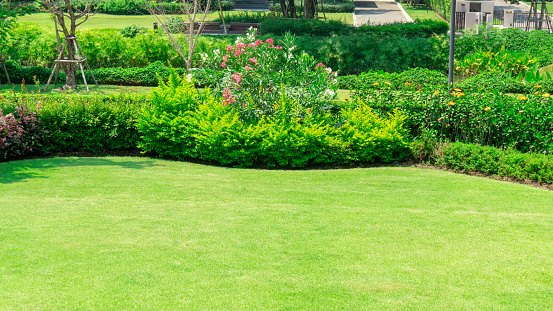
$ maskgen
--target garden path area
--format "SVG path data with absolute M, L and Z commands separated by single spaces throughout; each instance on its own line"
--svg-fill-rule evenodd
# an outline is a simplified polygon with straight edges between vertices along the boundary
M 413 19 L 405 12 L 400 4 L 395 1 L 379 0 L 374 1 L 356 0 L 354 2 L 355 6 L 354 19 L 354 26 L 357 27 L 367 24 L 368 22 L 372 25 L 378 25 L 402 22 L 413 22 Z

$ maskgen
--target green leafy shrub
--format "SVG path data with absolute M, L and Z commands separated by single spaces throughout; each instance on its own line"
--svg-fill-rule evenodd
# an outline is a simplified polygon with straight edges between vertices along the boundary
M 436 35 L 445 35 L 449 29 L 449 25 L 445 22 L 428 19 L 423 20 L 417 20 L 413 23 L 395 23 L 383 25 L 363 25 L 357 28 L 358 33 L 368 34 L 380 37 L 392 37 L 421 38 L 427 38 Z
M 183 78 L 177 79 L 171 78 L 169 83 L 161 84 L 150 104 L 144 107 L 137 121 L 137 125 L 142 138 L 140 148 L 145 151 L 155 152 L 163 156 L 171 156 L 180 159 L 194 158 L 228 165 L 249 166 L 262 164 L 269 166 L 303 167 L 313 164 L 345 164 L 380 161 L 387 162 L 404 159 L 408 156 L 408 147 L 404 138 L 405 134 L 403 128 L 404 117 L 397 112 L 386 118 L 377 117 L 368 107 L 361 105 L 357 108 L 343 109 L 338 116 L 315 111 L 305 108 L 295 100 L 284 96 L 274 104 L 275 110 L 273 114 L 256 120 L 244 120 L 239 109 L 231 105 L 222 105 L 222 99 L 207 94 L 202 99 L 189 81 Z
M 126 38 L 135 38 L 138 34 L 143 33 L 147 31 L 147 28 L 138 26 L 133 24 L 132 26 L 126 27 L 121 30 L 121 35 Z
M 224 14 L 224 19 L 225 23 L 259 23 L 265 20 L 270 19 L 275 17 L 273 15 L 258 11 L 257 12 L 243 11 L 239 11 L 241 12 L 236 12 Z M 212 21 L 215 22 L 222 23 L 222 19 L 220 15 Z
M 327 68 L 321 63 L 316 63 L 313 58 L 304 53 L 296 53 L 294 44 L 295 38 L 288 33 L 282 46 L 274 45 L 273 39 L 269 38 L 265 41 L 256 38 L 252 30 L 247 37 L 239 37 L 236 45 L 228 46 L 225 53 L 215 52 L 207 57 L 206 67 L 214 69 L 220 68 L 226 73 L 215 90 L 217 94 L 223 95 L 225 105 L 232 105 L 238 108 L 244 117 L 251 119 L 257 119 L 264 115 L 270 115 L 274 113 L 273 104 L 282 97 L 292 98 L 305 108 L 316 109 L 324 109 L 336 97 L 336 89 L 335 76 L 331 69 Z
M 147 99 L 143 96 L 120 95 L 116 96 L 102 96 L 54 95 L 6 94 L 0 107 L 5 111 L 12 110 L 18 106 L 25 106 L 34 111 L 46 131 L 44 143 L 41 147 L 42 153 L 82 151 L 98 153 L 107 151 L 136 148 L 138 141 L 138 132 L 135 125 L 135 120 L 140 108 Z
M 519 80 L 514 78 L 511 74 L 503 72 L 490 71 L 488 72 L 484 72 L 470 77 L 458 84 L 457 87 L 466 91 L 467 92 L 492 92 L 515 93 L 527 93 L 529 90 L 528 85 Z M 533 89 L 533 84 L 529 86 Z
M 149 12 L 146 8 L 142 0 L 105 0 L 97 2 L 94 8 L 96 12 L 100 13 L 116 15 L 142 15 L 149 14 Z M 179 3 L 166 1 L 167 2 L 158 2 L 153 4 L 159 9 L 169 14 L 181 14 L 183 4 Z M 234 4 L 232 1 L 221 1 L 222 10 L 233 10 Z M 77 2 L 80 9 L 84 8 L 85 4 L 84 2 Z M 216 3 L 212 3 L 211 9 L 218 9 Z
M 32 83 L 35 81 L 40 81 L 44 83 L 47 81 L 51 73 L 52 69 L 36 66 L 24 67 L 13 61 L 9 60 L 5 62 L 5 65 L 12 83 L 19 84 L 24 81 L 27 83 Z M 7 81 L 4 71 L 0 69 L 0 81 Z M 61 71 L 59 76 L 61 80 L 65 81 L 65 74 Z
M 355 4 L 351 1 L 345 1 L 341 2 L 340 1 L 336 2 L 324 2 L 324 13 L 353 13 L 355 9 Z M 295 7 L 296 13 L 297 11 L 298 18 L 302 18 L 303 14 L 303 7 L 300 3 L 296 2 Z M 277 12 L 282 12 L 280 3 L 276 2 L 276 3 L 271 4 L 271 9 Z M 321 14 L 321 12 L 318 13 Z
M 492 51 L 482 52 L 475 52 L 475 53 L 465 57 L 462 61 L 457 62 L 456 67 L 456 71 L 464 75 L 474 75 L 481 72 L 490 71 L 509 72 L 514 78 L 520 75 L 523 77 L 526 72 L 534 67 L 537 63 L 538 59 L 526 52 L 514 52 L 506 50 L 504 46 L 496 54 Z
M 333 20 L 302 19 L 301 19 L 268 19 L 260 22 L 260 31 L 264 34 L 271 34 L 279 36 L 283 35 L 287 32 L 297 35 L 304 35 L 327 36 L 334 34 L 348 34 L 353 32 L 353 26 L 352 26 L 341 21 Z
M 458 171 L 465 172 L 480 172 L 493 175 L 510 177 L 519 180 L 532 180 L 549 183 L 553 183 L 553 155 L 547 155 L 532 153 L 522 153 L 512 149 L 505 149 L 461 143 L 444 143 L 439 145 L 438 152 L 435 153 L 436 159 L 436 164 L 445 167 Z
M 25 106 L 17 106 L 13 113 L 4 114 L 0 108 L 0 160 L 33 154 L 39 154 L 44 140 L 45 132 L 40 120 L 37 118 L 36 113 L 32 112 Z M 5 100 L 0 94 L 0 101 Z
M 368 89 L 382 90 L 397 90 L 401 89 L 410 90 L 426 90 L 446 87 L 448 85 L 447 77 L 443 73 L 423 68 L 414 68 L 400 73 L 389 73 L 381 71 L 375 72 L 370 71 L 362 74 L 357 77 L 352 88 L 354 90 L 353 95 L 362 97 Z
M 405 90 L 394 92 L 371 89 L 367 89 L 361 99 L 381 114 L 385 114 L 398 107 L 402 113 L 408 116 L 407 125 L 413 137 L 419 137 L 424 130 L 435 130 L 438 138 L 454 142 L 462 142 L 506 148 L 510 147 L 523 152 L 530 152 L 553 153 L 553 108 L 550 95 L 541 91 L 536 94 L 510 96 L 497 93 L 464 93 L 459 88 L 450 95 L 445 87 L 439 90 Z

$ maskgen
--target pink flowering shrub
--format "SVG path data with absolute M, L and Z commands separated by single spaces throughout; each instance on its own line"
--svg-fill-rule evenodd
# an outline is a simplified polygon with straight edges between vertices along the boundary
M 294 37 L 287 35 L 282 45 L 278 45 L 270 38 L 264 41 L 256 39 L 251 31 L 247 37 L 239 37 L 234 45 L 228 46 L 224 52 L 215 52 L 209 57 L 210 63 L 203 64 L 212 69 L 217 68 L 225 73 L 215 90 L 215 94 L 221 96 L 223 105 L 230 105 L 239 110 L 243 116 L 252 120 L 258 119 L 264 115 L 270 115 L 274 113 L 273 105 L 283 97 L 293 99 L 301 107 L 316 110 L 324 110 L 336 96 L 337 85 L 334 72 L 305 53 L 295 53 Z
M 36 113 L 30 111 L 25 107 L 17 107 L 15 113 L 5 114 L 0 108 L 0 160 L 18 156 L 22 156 L 34 153 L 38 153 L 41 145 L 44 139 L 45 132 L 40 122 L 37 118 Z

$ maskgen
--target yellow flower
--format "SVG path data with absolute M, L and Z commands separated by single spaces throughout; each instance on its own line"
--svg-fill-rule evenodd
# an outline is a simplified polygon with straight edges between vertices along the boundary
M 373 83 L 373 86 L 378 86 L 379 84 L 380 83 L 377 82 Z
M 545 97 L 549 97 L 551 95 L 549 93 L 545 93 L 541 96 Z
M 438 95 L 441 93 L 438 91 L 436 91 L 432 94 L 434 95 Z
M 528 98 L 526 96 L 522 95 L 518 98 L 521 100 L 527 100 Z
M 458 92 L 462 92 L 462 90 L 461 89 L 455 88 L 454 91 Z
M 455 105 L 455 102 L 451 101 L 447 104 L 451 106 Z
M 406 81 L 405 86 L 409 86 L 412 84 L 408 82 L 407 83 Z
M 391 85 L 391 83 L 389 82 L 385 82 L 386 85 Z
M 347 98 L 343 98 L 344 101 L 347 101 Z
M 488 106 L 487 105 L 484 109 L 484 111 L 488 111 L 492 109 Z
M 535 88 L 539 89 L 540 87 L 541 89 L 541 85 L 535 85 Z

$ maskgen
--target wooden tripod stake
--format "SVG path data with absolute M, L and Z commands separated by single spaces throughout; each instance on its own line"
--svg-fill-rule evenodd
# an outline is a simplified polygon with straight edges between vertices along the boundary
M 5 60 L 4 58 L 0 58 L 0 64 L 2 65 L 4 73 L 5 73 L 7 80 L 8 84 L 12 84 L 11 83 L 8 72 L 7 71 L 5 64 Z
M 77 42 L 77 37 L 65 37 L 65 42 L 62 48 L 58 57 L 55 61 L 55 65 L 49 78 L 44 91 L 48 91 L 47 90 L 55 72 L 55 83 L 57 83 L 58 74 L 61 63 L 77 63 L 81 71 L 82 77 L 87 91 L 90 91 L 86 80 L 85 75 L 82 64 L 83 63 L 85 64 L 93 79 L 95 84 L 98 85 L 98 84 L 88 64 L 87 59 L 82 52 Z M 63 56 L 65 52 L 66 47 L 69 43 L 74 45 L 76 55 L 76 59 L 70 59 Z

